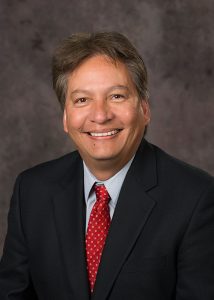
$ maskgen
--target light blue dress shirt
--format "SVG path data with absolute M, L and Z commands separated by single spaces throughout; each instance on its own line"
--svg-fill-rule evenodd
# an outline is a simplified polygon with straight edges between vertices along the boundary
M 86 206 L 86 230 L 87 230 L 89 218 L 91 213 L 91 211 L 96 201 L 96 196 L 94 191 L 92 188 L 95 182 L 99 183 L 100 184 L 104 184 L 111 198 L 110 202 L 109 203 L 110 215 L 111 219 L 112 219 L 119 195 L 123 182 L 128 171 L 134 158 L 134 156 L 121 170 L 112 177 L 107 180 L 103 181 L 99 181 L 90 171 L 84 162 L 83 161 L 84 171 L 84 190 Z

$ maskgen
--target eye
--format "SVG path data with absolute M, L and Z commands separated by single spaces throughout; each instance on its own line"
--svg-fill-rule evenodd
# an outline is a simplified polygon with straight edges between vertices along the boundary
M 112 99 L 121 100 L 125 98 L 125 96 L 121 94 L 113 94 L 112 97 Z
M 75 99 L 74 103 L 77 105 L 83 105 L 87 102 L 87 98 L 83 97 Z
M 87 99 L 83 97 L 76 100 L 78 101 L 76 102 L 83 103 L 87 101 Z

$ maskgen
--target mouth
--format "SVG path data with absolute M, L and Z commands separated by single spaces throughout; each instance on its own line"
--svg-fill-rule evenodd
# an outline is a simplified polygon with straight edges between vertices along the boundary
M 87 132 L 87 134 L 93 137 L 105 137 L 114 136 L 119 133 L 122 129 L 114 129 L 114 130 L 103 132 Z

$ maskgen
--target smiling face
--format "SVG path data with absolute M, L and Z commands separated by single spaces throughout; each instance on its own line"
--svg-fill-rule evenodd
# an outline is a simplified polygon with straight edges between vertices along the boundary
M 68 86 L 63 119 L 64 125 L 64 130 L 69 134 L 76 146 L 82 158 L 91 171 L 95 176 L 102 177 L 102 175 L 98 176 L 99 170 L 111 170 L 108 177 L 112 176 L 124 166 L 131 158 L 135 153 L 143 136 L 144 130 L 149 121 L 150 117 L 148 102 L 139 99 L 136 89 L 132 81 L 126 66 L 120 62 L 114 63 L 107 57 L 103 55 L 99 55 L 88 59 L 72 72 L 68 79 Z

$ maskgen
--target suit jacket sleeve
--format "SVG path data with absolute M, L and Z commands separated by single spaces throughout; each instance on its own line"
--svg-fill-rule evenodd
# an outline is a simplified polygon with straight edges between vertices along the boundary
M 3 255 L 0 265 L 0 299 L 2 300 L 17 299 L 21 300 L 28 299 L 32 300 L 37 299 L 32 286 L 29 273 L 28 258 L 27 247 L 24 235 L 22 228 L 21 216 L 21 212 L 19 200 L 20 196 L 20 180 L 21 182 L 20 175 L 16 181 L 16 182 L 12 198 L 8 218 L 8 230 L 5 242 L 4 248 Z
M 176 300 L 198 300 L 202 299 L 207 300 L 214 300 L 214 185 L 213 181 L 209 188 L 201 194 L 198 200 L 189 222 L 188 226 L 179 249 L 178 254 L 177 277 Z

